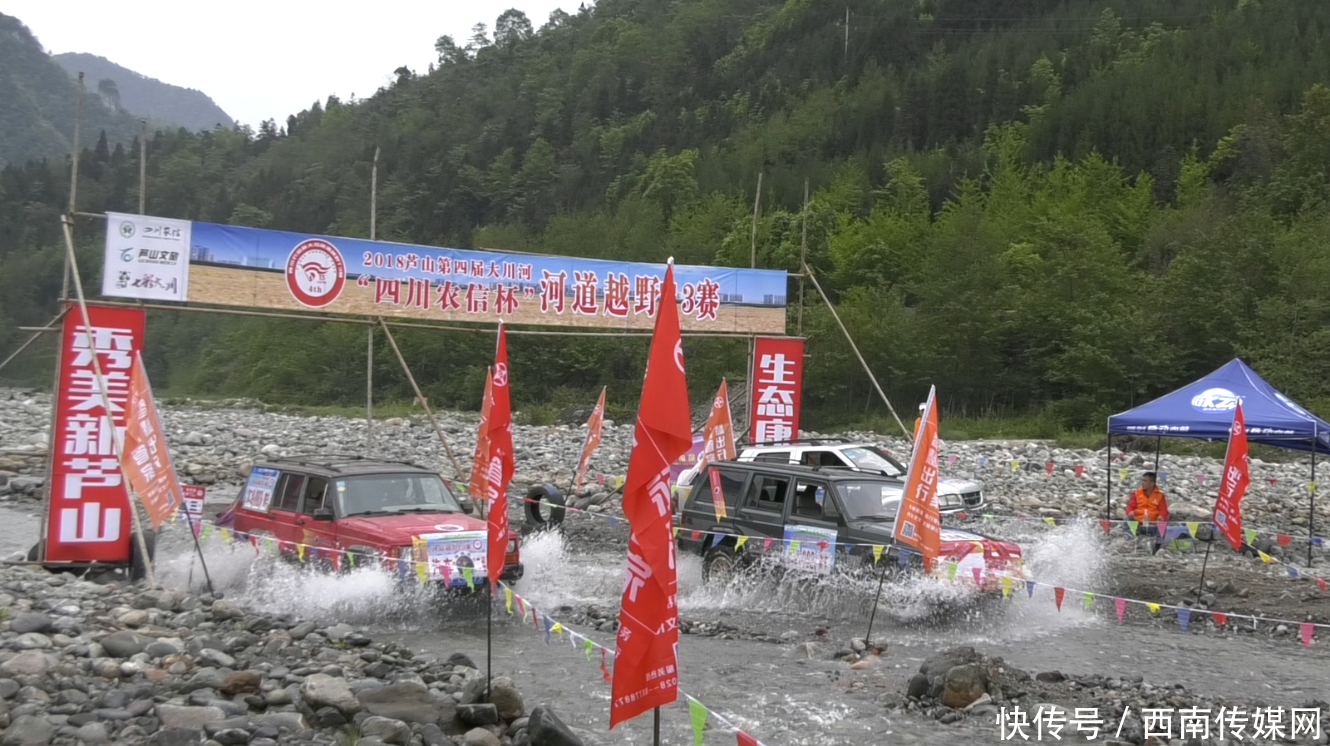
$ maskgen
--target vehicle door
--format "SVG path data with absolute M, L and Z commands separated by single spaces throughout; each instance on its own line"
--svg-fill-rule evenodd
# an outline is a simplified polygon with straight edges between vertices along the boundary
M 736 523 L 742 534 L 783 541 L 785 532 L 785 506 L 791 487 L 791 478 L 787 476 L 756 473 L 752 473 L 745 489 L 743 500 L 737 514 Z
M 680 514 L 680 545 L 685 548 L 697 550 L 706 550 L 714 540 L 711 531 L 730 533 L 745 533 L 735 524 L 736 514 L 741 501 L 749 474 L 746 470 L 736 470 L 712 465 L 699 474 Z M 724 508 L 723 512 L 717 510 L 711 479 L 716 479 L 721 491 Z M 692 532 L 701 532 L 695 538 Z
M 299 541 L 308 547 L 323 550 L 333 550 L 338 548 L 335 520 L 323 520 L 316 518 L 316 514 L 321 513 L 326 516 L 333 516 L 333 499 L 328 479 L 317 476 L 309 476 L 305 482 L 300 508 L 294 522 L 300 533 Z
M 792 494 L 787 503 L 787 515 L 786 519 L 787 539 L 801 541 L 797 553 L 786 546 L 786 558 L 797 558 L 789 564 L 821 573 L 829 573 L 847 548 L 848 530 L 842 517 L 842 510 L 830 485 L 825 480 L 816 478 L 799 478 L 794 481 Z
M 271 522 L 270 531 L 281 543 L 281 551 L 285 554 L 293 555 L 298 554 L 295 545 L 301 542 L 303 535 L 301 527 L 296 524 L 301 500 L 303 496 L 307 479 L 305 475 L 283 471 L 277 482 L 271 509 L 268 515 Z

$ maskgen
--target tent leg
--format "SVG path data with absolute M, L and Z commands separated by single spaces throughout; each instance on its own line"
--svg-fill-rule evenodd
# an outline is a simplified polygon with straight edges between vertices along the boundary
M 1162 440 L 1162 435 L 1157 437 L 1156 450 L 1154 468 L 1157 475 L 1160 470 L 1160 456 Z
M 1311 459 L 1311 469 L 1309 517 L 1309 534 L 1307 562 L 1309 568 L 1313 563 L 1313 544 L 1315 535 L 1314 518 L 1315 499 L 1316 489 L 1316 460 L 1318 437 L 1314 427 L 1313 445 Z
M 1105 520 L 1111 520 L 1111 497 L 1112 477 L 1111 479 L 1112 463 L 1111 432 L 1107 435 L 1106 458 L 1106 505 Z

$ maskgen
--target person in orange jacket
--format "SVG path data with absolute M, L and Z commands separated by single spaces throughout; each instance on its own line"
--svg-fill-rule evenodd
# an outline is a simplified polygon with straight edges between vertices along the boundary
M 1159 531 L 1158 524 L 1169 520 L 1167 500 L 1163 492 L 1158 488 L 1155 472 L 1147 472 L 1142 476 L 1141 487 L 1133 492 L 1126 508 L 1127 519 L 1137 521 L 1140 525 L 1137 535 L 1154 536 L 1155 540 L 1151 554 L 1155 553 L 1162 547 L 1164 538 Z

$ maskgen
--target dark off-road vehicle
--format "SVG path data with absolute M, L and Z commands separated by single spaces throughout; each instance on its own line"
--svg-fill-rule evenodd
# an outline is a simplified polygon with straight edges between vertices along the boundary
M 874 545 L 883 547 L 881 560 L 899 568 L 901 549 L 891 535 L 902 494 L 901 480 L 842 469 L 755 462 L 724 462 L 708 466 L 684 500 L 678 516 L 678 547 L 704 556 L 704 577 L 709 580 L 722 580 L 763 555 L 778 556 L 781 564 L 792 570 L 824 574 L 858 570 L 875 564 Z M 961 578 L 972 577 L 974 567 L 980 568 L 985 591 L 999 587 L 1001 575 L 1023 578 L 1022 555 L 1019 546 L 956 530 L 943 529 L 939 564 L 957 563 Z M 922 567 L 919 556 L 907 550 L 905 567 Z M 724 500 L 723 516 L 712 496 L 717 492 Z M 739 536 L 749 537 L 736 552 Z

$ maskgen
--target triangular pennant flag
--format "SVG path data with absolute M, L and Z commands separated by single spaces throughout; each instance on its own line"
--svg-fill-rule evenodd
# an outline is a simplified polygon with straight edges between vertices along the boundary
M 1118 621 L 1121 625 L 1123 623 L 1126 609 L 1126 599 L 1118 597 L 1114 599 L 1114 603 Z
M 735 550 L 737 552 L 741 550 L 743 546 L 747 543 L 750 537 L 746 536 L 739 536 L 736 541 Z
M 789 554 L 794 555 L 798 554 L 801 544 L 801 540 L 791 540 L 788 546 L 789 550 Z
M 551 640 L 554 623 L 547 615 L 544 620 L 544 631 L 545 641 L 548 646 L 551 642 Z
M 1061 587 L 1055 587 L 1055 601 L 1058 612 L 1060 611 L 1065 594 L 1065 589 Z
M 505 602 L 507 612 L 511 617 L 513 614 L 512 608 L 513 604 L 513 593 L 510 587 L 504 586 Z
M 1045 464 L 1046 473 L 1050 476 L 1054 473 L 1055 467 L 1054 462 L 1050 461 Z
M 589 639 L 585 639 L 583 647 L 586 659 L 589 663 L 591 661 L 594 648 L 594 643 Z
M 1139 528 L 1139 522 L 1134 520 L 1128 520 L 1127 525 L 1130 532 L 1133 536 L 1137 536 Z
M 1277 539 L 1278 543 L 1282 546 L 1289 546 L 1291 540 L 1291 536 L 1287 534 L 1277 534 Z
M 275 554 L 274 542 L 271 538 L 265 537 L 264 540 L 264 550 L 269 554 Z M 354 562 L 351 563 L 354 565 Z
M 1277 478 L 1268 478 L 1268 480 L 1269 484 L 1273 486 L 1276 485 L 1278 481 Z
M 1079 464 L 1075 466 L 1075 476 L 1079 479 L 1084 477 L 1085 469 L 1084 465 Z
M 874 559 L 874 565 L 881 561 L 881 557 L 885 549 L 884 545 L 872 545 L 872 551 Z
M 1300 624 L 1300 634 L 1302 642 L 1306 647 L 1310 647 L 1312 643 L 1314 628 L 1314 623 L 1305 622 Z
M 232 540 L 230 532 L 227 528 L 219 528 L 219 534 L 221 539 L 224 544 L 231 544 Z
M 679 526 L 674 526 L 673 529 L 673 534 L 675 538 L 677 538 L 679 534 L 680 530 Z
M 1160 604 L 1156 603 L 1147 602 L 1146 605 L 1149 610 L 1152 614 L 1157 614 L 1161 608 Z
M 1119 471 L 1119 475 L 1120 481 L 1125 482 L 1127 479 L 1130 471 L 1126 468 L 1121 468 Z
M 980 456 L 980 463 L 979 461 L 981 467 L 987 467 L 988 463 L 988 457 L 984 456 Z
M 1012 581 L 1011 577 L 1003 575 L 1001 579 L 1002 594 L 1004 598 L 1010 598 L 1011 593 Z
M 206 540 L 212 532 L 212 526 L 209 524 L 204 524 L 201 530 L 200 538 Z
M 1092 609 L 1094 604 L 1094 594 L 1090 592 L 1083 592 L 1083 607 L 1087 610 Z
M 958 459 L 958 456 L 954 455 L 950 455 L 948 459 L 948 466 L 954 466 Z
M 1199 527 L 1199 522 L 1188 522 L 1185 524 L 1189 534 L 1193 539 L 1197 538 L 1197 534 Z
M 737 731 L 737 740 L 738 746 L 759 746 L 758 742 L 756 739 L 742 731 Z
M 1030 580 L 1026 580 L 1027 593 L 1027 597 L 1031 599 L 1036 585 L 1036 581 Z
M 1011 470 L 1013 474 L 1018 473 L 1020 468 L 1020 462 L 1016 460 L 1010 461 Z
M 335 572 L 340 572 L 341 568 L 341 552 L 333 552 L 332 556 L 332 560 Z
M 1258 537 L 1258 532 L 1254 529 L 1246 529 L 1244 532 L 1247 544 L 1254 544 Z
M 1311 544 L 1316 547 L 1320 547 L 1323 546 L 1323 541 L 1322 537 L 1311 537 Z
M 1206 475 L 1204 474 L 1198 474 L 1196 475 L 1199 486 L 1204 486 Z
M 1299 579 L 1299 572 L 1295 566 L 1289 565 L 1286 568 L 1289 574 L 1292 579 Z
M 612 526 L 616 526 L 618 522 L 618 517 L 611 515 L 608 518 L 609 524 Z
M 709 711 L 698 701 L 689 697 L 689 714 L 694 736 L 694 746 L 701 746 L 704 740 L 704 735 L 709 715 Z
M 958 563 L 954 562 L 948 562 L 947 568 L 948 572 L 948 580 L 954 580 L 958 570 Z
M 773 538 L 768 537 L 764 539 L 763 546 L 763 552 L 765 553 L 769 552 L 773 542 Z
M 1222 626 L 1227 624 L 1228 618 L 1227 614 L 1218 612 L 1213 612 L 1212 616 L 1217 624 Z
M 717 532 L 719 533 L 714 534 L 712 542 L 712 548 L 719 545 L 723 541 L 725 534 Z
M 612 677 L 607 666 L 607 652 L 605 648 L 601 648 L 601 662 L 600 667 L 604 682 L 612 682 Z
M 702 531 L 698 531 L 694 530 L 690 536 L 691 540 L 696 541 L 700 539 L 702 535 Z
M 555 634 L 559 635 L 561 639 L 564 631 L 564 629 L 561 624 L 562 623 L 555 622 L 553 626 L 551 631 Z
M 1272 556 L 1264 552 L 1258 550 L 1258 555 L 1263 562 L 1267 564 L 1270 564 L 1274 562 L 1274 560 Z
M 1307 486 L 1309 493 L 1314 495 L 1316 491 L 1317 487 L 1317 482 L 1312 481 L 1307 484 Z
M 1109 534 L 1111 527 L 1111 521 L 1106 519 L 1101 521 L 1101 526 L 1105 534 Z
M 419 580 L 422 585 L 427 584 L 429 575 L 427 562 L 416 562 L 415 567 L 416 573 Z
M 451 586 L 452 582 L 452 566 L 445 564 L 438 567 L 443 577 L 444 583 L 446 587 Z M 418 563 L 422 565 L 425 563 Z
M 1327 583 L 1324 579 L 1316 578 L 1316 581 L 1319 587 L 1322 592 L 1327 592 Z
M 303 563 L 305 561 L 306 549 L 306 545 L 302 544 L 297 544 L 297 552 L 299 561 Z
M 972 567 L 972 573 L 976 586 L 982 587 L 981 576 L 982 578 L 982 568 L 978 567 Z
M 1044 518 L 1045 523 L 1051 527 L 1056 527 L 1057 524 L 1055 519 L 1050 516 Z
M 1179 624 L 1183 631 L 1189 630 L 1189 624 L 1191 612 L 1191 609 L 1186 607 L 1179 607 L 1177 610 L 1177 616 Z
M 826 551 L 830 546 L 828 541 L 824 540 L 818 542 L 817 547 L 822 551 Z
M 901 550 L 898 554 L 898 564 L 903 567 L 907 565 L 909 560 L 909 554 L 906 550 Z
M 474 567 L 461 567 L 461 573 L 469 590 L 474 590 Z

